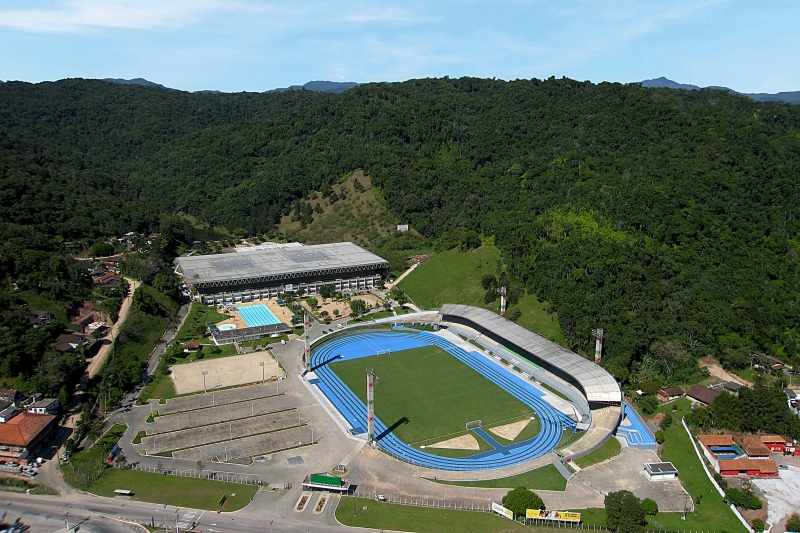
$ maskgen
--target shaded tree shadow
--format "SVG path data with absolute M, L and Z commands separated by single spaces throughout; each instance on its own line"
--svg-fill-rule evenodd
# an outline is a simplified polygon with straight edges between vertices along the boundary
M 310 371 L 314 371 L 322 366 L 334 361 L 339 360 L 343 357 L 342 356 L 338 354 L 337 354 L 329 357 L 329 358 L 310 368 Z

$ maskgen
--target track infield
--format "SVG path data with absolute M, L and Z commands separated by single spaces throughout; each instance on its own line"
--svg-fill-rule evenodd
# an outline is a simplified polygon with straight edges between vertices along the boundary
M 435 345 L 332 363 L 329 368 L 366 404 L 366 367 L 373 367 L 379 381 L 375 388 L 375 415 L 389 426 L 400 440 L 410 445 L 431 444 L 465 433 L 465 422 L 481 420 L 484 428 L 524 419 L 534 415 L 531 408 L 468 366 Z

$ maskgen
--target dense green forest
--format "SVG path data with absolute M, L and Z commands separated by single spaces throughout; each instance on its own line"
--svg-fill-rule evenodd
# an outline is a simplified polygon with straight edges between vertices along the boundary
M 445 246 L 471 231 L 496 238 L 509 275 L 557 311 L 569 345 L 582 350 L 589 348 L 591 328 L 606 329 L 606 363 L 619 374 L 636 365 L 662 381 L 677 381 L 696 370 L 696 358 L 708 352 L 738 362 L 750 350 L 763 351 L 797 362 L 800 340 L 798 323 L 800 226 L 793 210 L 800 204 L 800 106 L 758 102 L 720 90 L 680 91 L 607 83 L 595 84 L 564 79 L 502 81 L 446 78 L 359 86 L 338 95 L 301 91 L 267 94 L 195 94 L 82 80 L 37 84 L 10 82 L 0 86 L 0 219 L 3 235 L 0 275 L 8 284 L 32 269 L 47 270 L 39 253 L 61 251 L 60 241 L 93 239 L 127 231 L 167 231 L 180 238 L 191 238 L 193 221 L 251 235 L 274 232 L 280 217 L 312 190 L 324 190 L 358 167 L 369 174 L 378 196 L 398 218 L 406 220 L 435 246 Z

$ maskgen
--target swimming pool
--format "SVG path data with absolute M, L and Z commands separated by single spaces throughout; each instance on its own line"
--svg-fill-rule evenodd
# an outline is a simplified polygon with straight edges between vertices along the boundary
M 216 326 L 219 331 L 227 331 L 236 329 L 237 326 L 234 324 L 220 324 Z
M 243 306 L 238 306 L 237 311 L 245 322 L 246 322 L 248 327 L 255 327 L 282 323 L 264 304 L 255 304 L 257 305 Z

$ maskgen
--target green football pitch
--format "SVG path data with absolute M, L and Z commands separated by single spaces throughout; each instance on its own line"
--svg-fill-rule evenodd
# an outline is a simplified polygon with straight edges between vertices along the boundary
M 425 347 L 333 363 L 329 366 L 361 400 L 366 403 L 366 367 L 372 367 L 379 379 L 375 389 L 375 414 L 403 442 L 416 446 L 430 444 L 466 433 L 465 423 L 481 419 L 485 429 L 531 417 L 533 413 L 531 408 L 439 347 Z M 526 431 L 526 438 L 531 438 L 530 432 Z

